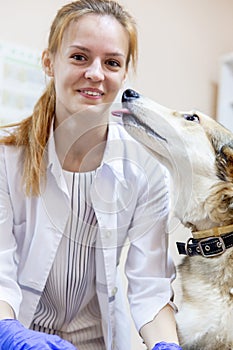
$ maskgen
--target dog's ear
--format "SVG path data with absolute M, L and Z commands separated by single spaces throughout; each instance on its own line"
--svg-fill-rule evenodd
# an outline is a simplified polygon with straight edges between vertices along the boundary
M 232 142 L 222 146 L 216 156 L 216 161 L 217 171 L 218 176 L 221 180 L 226 181 L 233 182 L 233 142 Z
M 233 224 L 233 184 L 229 182 L 221 182 L 215 185 L 211 190 L 211 193 L 207 199 L 205 205 L 205 209 L 208 213 L 209 216 L 213 222 L 220 223 L 226 225 Z

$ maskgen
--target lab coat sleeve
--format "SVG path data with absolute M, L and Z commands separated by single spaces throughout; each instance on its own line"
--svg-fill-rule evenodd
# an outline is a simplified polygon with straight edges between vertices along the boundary
M 171 287 L 171 283 L 175 276 L 175 271 L 173 263 L 168 254 L 168 234 L 167 227 L 169 211 L 168 177 L 166 172 L 152 157 L 148 157 L 142 176 L 138 180 L 138 199 L 136 207 L 129 231 L 130 246 L 126 262 L 126 273 L 128 280 L 128 296 L 132 315 L 138 330 L 144 325 L 153 319 L 156 315 L 167 303 L 171 303 L 173 292 Z
M 8 178 L 6 170 L 5 154 L 4 149 L 5 151 L 5 146 L 0 146 L 0 300 L 7 302 L 12 307 L 14 311 L 16 316 L 18 315 L 20 302 L 21 302 L 21 292 L 19 287 L 17 283 L 17 271 L 16 252 L 17 248 L 13 230 L 13 214 L 11 202 L 8 185 Z

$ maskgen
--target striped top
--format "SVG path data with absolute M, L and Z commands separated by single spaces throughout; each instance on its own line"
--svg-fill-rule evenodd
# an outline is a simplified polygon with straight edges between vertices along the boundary
M 51 270 L 44 290 L 37 308 L 32 324 L 30 328 L 52 334 L 56 334 L 71 342 L 81 350 L 104 350 L 105 348 L 101 325 L 101 317 L 96 293 L 95 278 L 95 245 L 97 230 L 98 229 L 96 216 L 91 205 L 90 194 L 90 186 L 95 175 L 95 171 L 84 173 L 73 173 L 63 170 L 69 191 L 71 204 L 71 213 L 64 234 L 62 238 Z

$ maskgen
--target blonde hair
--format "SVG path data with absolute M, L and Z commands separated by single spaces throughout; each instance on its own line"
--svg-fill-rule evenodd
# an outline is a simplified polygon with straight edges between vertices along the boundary
M 45 149 L 49 136 L 51 126 L 55 112 L 56 93 L 53 79 L 51 79 L 48 84 L 45 91 L 35 105 L 32 115 L 18 123 L 9 126 L 15 126 L 12 133 L 0 139 L 0 144 L 19 146 L 24 146 L 24 159 L 23 182 L 25 186 L 26 195 L 40 195 L 40 180 L 45 178 L 45 160 L 43 157 Z M 111 0 L 78 0 L 63 6 L 58 12 L 52 24 L 48 41 L 48 51 L 53 54 L 57 52 L 61 46 L 63 36 L 66 29 L 71 22 L 79 19 L 83 15 L 92 13 L 99 15 L 106 15 L 113 16 L 124 27 L 128 34 L 129 38 L 129 50 L 126 62 L 127 70 L 131 61 L 135 70 L 136 66 L 138 52 L 137 43 L 137 31 L 134 19 L 119 3 Z

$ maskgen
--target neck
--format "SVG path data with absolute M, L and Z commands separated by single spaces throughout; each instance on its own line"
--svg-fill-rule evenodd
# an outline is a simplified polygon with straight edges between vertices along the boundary
M 70 171 L 77 171 L 81 172 L 94 170 L 99 166 L 102 160 L 106 143 L 108 131 L 108 126 L 107 122 L 97 125 L 91 125 L 85 122 L 74 126 L 74 125 L 68 123 L 64 123 L 56 128 L 54 135 L 56 151 L 63 169 Z
M 106 138 L 97 140 L 89 140 L 89 142 L 85 148 L 82 142 L 80 149 L 76 144 L 71 149 L 65 156 L 59 157 L 63 169 L 68 171 L 77 172 L 85 172 L 97 169 L 100 165 L 102 161 L 106 144 Z
M 211 181 L 211 179 L 208 181 L 202 181 L 206 187 L 204 188 L 199 186 L 197 182 L 192 187 L 192 192 L 186 205 L 182 204 L 185 201 L 179 201 L 180 205 L 179 212 L 175 208 L 177 216 L 182 221 L 183 225 L 191 229 L 192 232 L 206 230 L 208 230 L 214 227 L 219 227 L 233 224 L 233 217 L 227 196 L 228 192 L 227 183 L 219 180 Z M 181 190 L 181 199 L 183 199 L 182 194 Z

